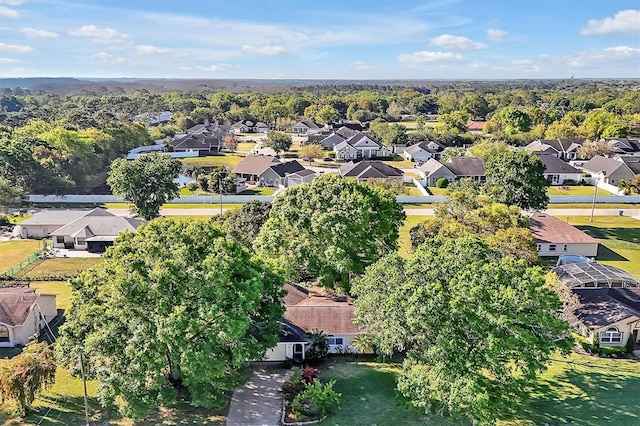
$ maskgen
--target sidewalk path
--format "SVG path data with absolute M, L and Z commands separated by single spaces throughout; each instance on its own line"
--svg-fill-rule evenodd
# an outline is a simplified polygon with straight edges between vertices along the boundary
M 248 381 L 244 387 L 235 391 L 232 397 L 226 423 L 227 426 L 279 426 L 281 421 L 283 397 L 278 389 L 295 370 L 286 370 L 281 368 L 278 363 L 255 362 L 251 364 L 251 372 Z

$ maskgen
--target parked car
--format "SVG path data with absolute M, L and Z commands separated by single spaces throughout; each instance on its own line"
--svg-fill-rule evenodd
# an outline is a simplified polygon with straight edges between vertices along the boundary
M 312 162 L 315 160 L 312 158 L 311 158 L 306 157 L 302 158 L 302 161 Z
M 331 157 L 325 157 L 324 159 L 323 157 L 323 161 L 328 162 L 334 161 L 335 160 Z

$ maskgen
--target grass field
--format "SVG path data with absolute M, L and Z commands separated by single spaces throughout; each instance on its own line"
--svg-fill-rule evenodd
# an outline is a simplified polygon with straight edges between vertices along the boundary
M 30 287 L 39 289 L 36 291 L 39 293 L 49 293 L 56 294 L 56 304 L 58 309 L 64 310 L 68 308 L 71 296 L 70 288 L 68 281 L 31 281 Z
M 411 248 L 410 237 L 409 232 L 410 228 L 423 221 L 429 218 L 432 218 L 432 216 L 407 216 L 403 225 L 399 231 L 399 238 L 398 242 L 399 246 L 399 254 L 404 257 L 408 257 L 411 252 Z
M 435 196 L 445 196 L 446 192 L 447 192 L 447 188 L 429 187 L 428 186 L 428 190 Z
M 209 220 L 214 216 L 204 215 L 168 215 L 164 217 L 168 217 L 171 218 L 177 221 L 183 221 L 202 220 Z
M 397 155 L 394 155 L 392 159 L 385 160 L 381 160 L 385 163 L 397 168 L 412 168 L 414 167 L 414 163 L 405 159 L 405 158 L 401 156 L 396 154 Z
M 73 278 L 83 271 L 103 261 L 100 257 L 91 257 L 89 258 L 55 258 L 41 259 L 37 260 L 19 272 L 16 276 L 28 280 L 30 280 L 52 276 L 68 279 Z
M 633 209 L 640 208 L 640 204 L 600 204 L 596 203 L 595 206 L 596 209 L 622 209 L 620 210 L 629 209 Z M 562 204 L 556 203 L 554 204 L 549 204 L 547 208 L 550 209 L 566 209 L 577 208 L 582 209 L 587 208 L 591 208 L 591 204 Z
M 0 273 L 3 273 L 20 263 L 41 248 L 43 243 L 42 241 L 32 240 L 12 240 L 8 241 L 0 242 Z
M 405 183 L 404 186 L 406 193 L 405 193 L 401 195 L 416 196 L 423 196 L 423 195 L 418 188 L 414 185 L 410 183 Z
M 558 219 L 566 221 L 584 231 L 595 238 L 600 240 L 600 245 L 597 258 L 598 262 L 618 267 L 640 278 L 640 221 L 629 217 L 607 216 L 594 216 L 594 222 L 589 222 L 589 217 L 585 216 L 558 216 Z
M 227 154 L 223 155 L 202 157 L 185 158 L 181 160 L 183 164 L 187 166 L 191 165 L 200 166 L 218 166 L 223 165 L 232 168 L 238 164 L 243 160 L 244 156 L 237 154 Z
M 594 187 L 590 186 L 550 186 L 548 189 L 548 196 L 593 196 L 594 191 Z M 600 196 L 609 196 L 613 195 L 611 192 L 598 188 L 597 195 Z
M 591 426 L 608 425 L 630 426 L 640 424 L 640 415 L 638 411 L 638 396 L 640 392 L 640 362 L 629 360 L 616 360 L 591 357 L 574 353 L 551 363 L 549 368 L 530 391 L 530 399 L 525 403 L 520 412 L 498 422 L 502 426 L 522 426 L 571 424 Z M 336 380 L 334 389 L 342 394 L 340 409 L 320 424 L 326 425 L 386 425 L 390 424 L 407 425 L 444 425 L 449 424 L 445 418 L 425 415 L 416 409 L 409 407 L 395 392 L 395 381 L 400 368 L 399 364 L 384 364 L 343 358 L 332 362 L 320 370 L 321 381 Z

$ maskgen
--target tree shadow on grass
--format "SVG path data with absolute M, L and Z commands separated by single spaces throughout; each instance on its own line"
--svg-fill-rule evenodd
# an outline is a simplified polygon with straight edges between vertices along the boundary
M 599 227 L 587 225 L 579 225 L 578 228 L 595 238 L 602 239 L 611 239 L 638 244 L 640 244 L 640 228 L 608 227 Z
M 75 425 L 85 424 L 84 401 L 83 397 L 39 397 L 40 406 L 34 408 L 24 419 L 26 424 L 38 424 L 46 426 Z M 192 407 L 187 404 L 178 404 L 174 407 L 167 408 L 165 407 L 152 411 L 146 418 L 139 420 L 126 419 L 125 423 L 137 426 L 161 424 L 166 425 L 225 425 L 228 406 L 220 410 L 201 409 Z M 89 399 L 89 414 L 90 424 L 104 426 L 125 420 L 114 407 L 105 408 L 100 406 L 95 399 Z
M 640 377 L 617 376 L 614 367 L 610 373 L 595 372 L 569 369 L 552 381 L 542 381 L 532 395 L 532 399 L 527 403 L 519 417 L 540 425 L 548 424 L 549 426 L 565 424 L 571 424 L 591 426 L 599 426 L 605 424 L 613 424 L 623 426 L 640 425 L 640 414 L 638 410 L 638 395 L 640 395 Z
M 629 259 L 612 250 L 605 245 L 601 243 L 598 248 L 597 259 L 607 261 L 629 261 Z

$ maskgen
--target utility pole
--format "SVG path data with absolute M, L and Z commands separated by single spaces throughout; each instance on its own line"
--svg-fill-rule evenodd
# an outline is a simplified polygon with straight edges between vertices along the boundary
M 219 176 L 219 185 L 220 203 L 220 215 L 224 214 L 223 213 L 222 200 L 222 178 L 223 177 Z
M 83 384 L 84 403 L 85 411 L 85 418 L 86 426 L 90 426 L 89 420 L 88 409 L 88 398 L 87 393 L 86 380 L 84 370 L 84 361 L 82 351 L 80 354 L 80 368 Z
M 592 205 L 591 213 L 590 217 L 589 222 L 593 222 L 594 217 L 594 213 L 596 200 L 598 187 L 598 183 L 599 179 L 597 177 L 595 183 L 594 187 L 594 191 Z M 603 171 L 601 173 L 603 178 L 603 180 L 607 172 Z

